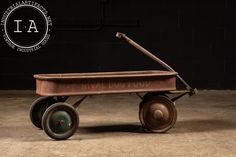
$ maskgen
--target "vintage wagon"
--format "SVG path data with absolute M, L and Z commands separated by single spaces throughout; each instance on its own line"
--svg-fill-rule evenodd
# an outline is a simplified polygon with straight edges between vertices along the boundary
M 79 122 L 79 116 L 76 109 L 79 105 L 87 96 L 103 94 L 126 93 L 136 93 L 142 100 L 139 106 L 139 118 L 142 125 L 146 131 L 161 133 L 159 132 L 165 132 L 174 126 L 177 118 L 177 113 L 174 102 L 178 99 L 187 94 L 192 95 L 196 93 L 196 89 L 191 88 L 171 67 L 122 33 L 117 32 L 116 36 L 125 40 L 146 55 L 167 69 L 166 71 L 160 70 L 133 71 L 115 72 L 78 73 L 52 74 L 37 74 L 33 76 L 36 78 L 36 93 L 42 97 L 39 98 L 32 103 L 30 111 L 30 117 L 31 121 L 35 126 L 44 130 L 47 135 L 56 140 L 63 140 L 72 136 L 78 128 Z M 82 98 L 72 105 L 65 102 L 69 96 L 74 96 L 77 95 L 82 96 Z M 176 89 L 176 79 L 179 79 L 186 88 L 180 90 Z M 144 95 L 139 93 L 145 93 Z

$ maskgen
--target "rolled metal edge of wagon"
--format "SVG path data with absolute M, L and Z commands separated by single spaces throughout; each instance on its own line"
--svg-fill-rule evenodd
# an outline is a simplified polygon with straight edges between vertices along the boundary
M 47 135 L 53 139 L 58 140 L 64 140 L 72 136 L 76 131 L 79 125 L 79 116 L 76 109 L 88 95 L 94 95 L 104 94 L 127 93 L 136 93 L 141 99 L 139 106 L 139 119 L 144 130 L 150 132 L 162 133 L 167 131 L 173 127 L 177 118 L 177 113 L 174 102 L 188 93 L 191 96 L 197 93 L 197 89 L 193 89 L 184 79 L 167 64 L 147 50 L 132 40 L 123 33 L 117 32 L 116 37 L 123 39 L 146 55 L 147 56 L 167 69 L 166 71 L 162 70 L 129 71 L 113 72 L 78 73 L 48 74 L 35 74 L 34 77 L 36 80 L 36 93 L 41 96 L 32 103 L 30 110 L 30 119 L 34 126 L 44 130 Z M 83 96 L 79 100 L 72 105 L 65 102 L 69 96 L 73 96 L 76 95 Z M 176 82 L 178 78 L 185 88 L 180 90 L 176 88 Z

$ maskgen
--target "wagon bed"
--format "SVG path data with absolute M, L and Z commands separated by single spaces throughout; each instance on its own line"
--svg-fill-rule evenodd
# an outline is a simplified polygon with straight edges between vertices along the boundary
M 136 71 L 114 72 L 107 72 L 85 73 L 79 73 L 57 74 L 38 74 L 33 76 L 36 78 L 36 93 L 43 96 L 60 96 L 83 95 L 110 94 L 111 93 L 125 93 L 140 92 L 171 91 L 176 90 L 176 79 L 177 73 L 175 72 L 155 70 L 150 70 L 146 71 Z

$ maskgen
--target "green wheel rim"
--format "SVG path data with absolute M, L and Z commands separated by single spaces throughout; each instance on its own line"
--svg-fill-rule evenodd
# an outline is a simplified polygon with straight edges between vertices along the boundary
M 69 114 L 65 111 L 57 111 L 53 112 L 50 118 L 49 122 L 49 126 L 53 132 L 60 134 L 64 133 L 72 129 L 72 119 L 70 115 L 71 114 Z

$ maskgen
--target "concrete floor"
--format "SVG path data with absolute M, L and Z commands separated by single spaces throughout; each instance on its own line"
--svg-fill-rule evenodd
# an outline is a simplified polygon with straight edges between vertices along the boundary
M 127 156 L 144 157 L 153 156 L 164 157 L 185 156 L 189 157 L 193 156 L 228 157 L 236 157 L 236 91 L 200 91 L 198 95 L 191 97 L 186 96 L 177 102 L 178 119 L 176 125 L 169 132 L 162 134 L 144 133 L 140 125 L 138 117 L 138 108 L 139 98 L 135 95 L 118 95 L 96 96 L 86 99 L 79 108 L 80 120 L 80 126 L 76 134 L 69 139 L 64 141 L 56 141 L 48 138 L 46 134 L 32 125 L 29 119 L 28 113 L 31 102 L 38 97 L 31 91 L 0 91 L 0 156 L 9 157 L 27 157 L 25 156 L 43 157 L 86 156 L 94 157 L 103 156 L 115 156 L 120 157 Z M 77 97 L 69 98 L 69 102 L 74 102 Z

